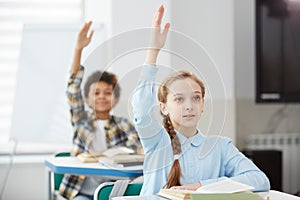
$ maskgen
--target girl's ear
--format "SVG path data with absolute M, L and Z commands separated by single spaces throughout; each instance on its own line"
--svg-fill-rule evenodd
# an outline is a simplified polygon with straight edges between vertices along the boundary
M 168 115 L 169 114 L 165 103 L 160 102 L 160 109 L 163 115 Z

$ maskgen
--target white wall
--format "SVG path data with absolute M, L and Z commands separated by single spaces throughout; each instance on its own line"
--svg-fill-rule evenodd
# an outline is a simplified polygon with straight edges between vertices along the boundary
M 213 62 L 213 66 L 209 63 L 195 61 L 197 70 L 204 74 L 202 78 L 206 81 L 206 86 L 214 95 L 206 100 L 204 116 L 200 122 L 200 127 L 205 133 L 212 134 L 219 134 L 227 136 L 231 138 L 235 141 L 235 104 L 234 81 L 234 35 L 233 12 L 234 5 L 232 0 L 202 0 L 200 1 L 194 0 L 188 1 L 172 1 L 171 7 L 172 17 L 171 15 L 172 28 L 180 32 L 196 42 L 198 45 L 189 49 L 186 55 L 190 55 L 190 60 L 194 60 L 193 56 L 200 57 L 203 52 L 202 47 Z M 177 47 L 182 49 L 185 44 L 175 38 L 170 45 Z M 172 59 L 172 65 L 182 65 L 182 62 L 177 59 Z M 200 59 L 206 59 L 205 56 Z
M 3 193 L 1 200 L 17 200 L 21 199 L 26 200 L 40 200 L 45 199 L 46 194 L 45 177 L 45 172 L 44 161 L 46 157 L 49 157 L 49 155 L 31 156 L 16 156 L 13 160 L 13 164 L 10 169 L 9 161 L 9 157 L 1 155 L 0 160 L 0 188 L 5 187 Z M 8 176 L 6 183 L 4 185 L 4 177 Z

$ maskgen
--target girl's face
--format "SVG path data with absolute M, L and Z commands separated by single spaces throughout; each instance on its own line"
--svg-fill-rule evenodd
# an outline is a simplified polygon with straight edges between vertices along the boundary
M 164 115 L 169 115 L 175 129 L 179 130 L 182 129 L 195 129 L 199 120 L 204 107 L 204 99 L 202 98 L 202 94 L 201 87 L 194 80 L 190 78 L 175 80 L 169 87 L 169 92 L 167 96 L 167 103 L 161 103 L 161 110 Z

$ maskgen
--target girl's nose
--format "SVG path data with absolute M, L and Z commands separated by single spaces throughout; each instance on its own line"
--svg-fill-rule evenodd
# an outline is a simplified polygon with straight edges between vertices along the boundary
M 188 100 L 186 101 L 184 107 L 185 105 L 184 109 L 187 110 L 192 110 L 192 104 L 191 100 Z

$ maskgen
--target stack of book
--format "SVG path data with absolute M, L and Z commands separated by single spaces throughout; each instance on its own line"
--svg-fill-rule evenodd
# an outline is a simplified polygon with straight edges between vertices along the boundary
M 129 154 L 127 155 L 123 154 L 121 155 L 117 155 L 110 157 L 99 157 L 99 162 L 104 165 L 106 166 L 117 167 L 123 167 L 138 166 L 143 165 L 144 157 L 144 155 L 136 154 Z

